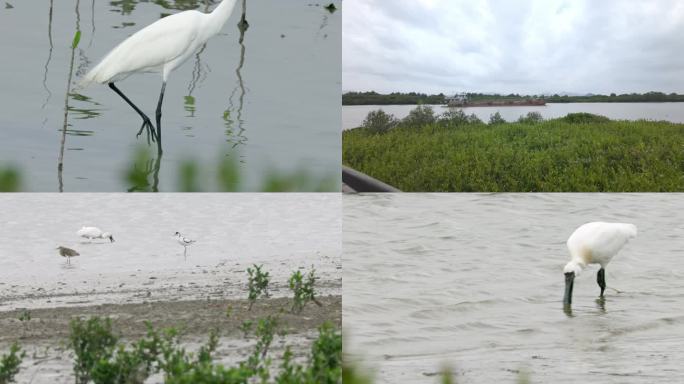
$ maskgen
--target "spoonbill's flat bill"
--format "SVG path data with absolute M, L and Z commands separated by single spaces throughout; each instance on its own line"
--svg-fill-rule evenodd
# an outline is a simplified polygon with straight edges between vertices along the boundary
M 208 14 L 193 10 L 185 11 L 162 18 L 133 34 L 113 49 L 91 70 L 79 81 L 79 87 L 84 87 L 93 82 L 106 84 L 129 104 L 143 118 L 143 123 L 137 135 L 138 137 L 146 128 L 148 139 L 156 140 L 161 149 L 161 109 L 167 81 L 171 72 L 180 66 L 206 43 L 212 37 L 218 34 L 232 13 L 237 0 L 223 0 L 214 11 Z M 115 82 L 123 80 L 136 72 L 161 72 L 163 82 L 156 109 L 156 133 L 149 117 L 115 86 Z
M 84 227 L 77 231 L 77 235 L 90 240 L 99 238 L 100 239 L 109 239 L 113 244 L 114 240 L 112 234 L 105 232 L 100 229 L 96 227 L 88 227 L 84 226 Z
M 637 236 L 637 228 L 634 224 L 622 223 L 590 222 L 577 228 L 567 240 L 567 246 L 572 259 L 564 266 L 565 286 L 564 305 L 570 305 L 572 301 L 572 295 L 575 277 L 579 275 L 588 264 L 600 264 L 600 268 L 597 274 L 597 282 L 601 290 L 600 297 L 602 297 L 606 286 L 605 279 L 605 267 L 611 260 L 625 245 L 631 239 Z

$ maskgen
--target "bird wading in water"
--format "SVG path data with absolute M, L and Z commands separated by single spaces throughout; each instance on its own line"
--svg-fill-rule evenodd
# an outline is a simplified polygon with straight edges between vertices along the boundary
M 564 267 L 565 283 L 564 306 L 570 306 L 572 302 L 572 295 L 574 284 L 574 280 L 588 264 L 600 264 L 600 268 L 597 274 L 597 282 L 601 290 L 599 297 L 603 298 L 606 286 L 605 279 L 605 267 L 630 239 L 635 238 L 637 234 L 637 228 L 634 224 L 620 223 L 592 222 L 578 227 L 567 240 L 567 246 L 572 258 Z
M 231 15 L 237 0 L 223 0 L 212 12 L 207 14 L 193 10 L 185 11 L 165 17 L 149 25 L 126 39 L 107 54 L 104 59 L 85 75 L 79 83 L 79 87 L 84 87 L 93 82 L 106 84 L 132 107 L 142 118 L 143 122 L 137 136 L 147 129 L 147 140 L 156 141 L 161 152 L 161 110 L 167 81 L 171 72 L 180 66 L 206 43 L 212 37 L 218 34 Z M 135 73 L 142 72 L 161 72 L 163 81 L 156 109 L 156 133 L 150 118 L 127 97 L 115 84 Z

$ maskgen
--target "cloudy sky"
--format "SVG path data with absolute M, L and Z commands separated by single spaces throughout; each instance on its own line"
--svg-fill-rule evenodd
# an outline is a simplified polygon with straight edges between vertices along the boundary
M 544 93 L 622 93 L 655 91 L 684 93 L 684 1 L 678 0 L 372 0 L 344 0 L 343 21 L 343 90 L 348 91 L 416 91 L 434 93 L 451 93 L 463 91 L 533 94 Z

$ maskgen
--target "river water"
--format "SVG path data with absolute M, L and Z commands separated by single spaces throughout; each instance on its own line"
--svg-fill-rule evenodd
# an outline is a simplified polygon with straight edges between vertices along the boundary
M 532 382 L 557 383 L 646 383 L 679 381 L 684 374 L 684 234 L 683 194 L 395 194 L 391 195 L 350 195 L 343 198 L 344 290 L 343 323 L 345 335 L 345 352 L 361 360 L 363 365 L 374 371 L 378 383 L 437 383 L 435 375 L 445 363 L 452 366 L 458 383 L 516 383 L 519 370 L 528 372 Z M 597 302 L 596 266 L 592 266 L 576 279 L 572 312 L 567 314 L 562 307 L 564 283 L 562 267 L 570 259 L 564 242 L 577 226 L 590 221 L 615 221 L 636 223 L 639 233 L 606 268 L 607 296 L 604 303 Z
M 547 119 L 562 117 L 570 113 L 585 112 L 607 116 L 612 119 L 636 120 L 640 119 L 663 120 L 679 123 L 684 123 L 684 103 L 550 103 L 545 106 L 486 107 L 467 107 L 462 110 L 468 114 L 474 114 L 486 123 L 492 114 L 499 112 L 506 121 L 514 121 L 530 112 L 537 112 Z M 343 123 L 343 129 L 351 129 L 360 126 L 368 113 L 374 110 L 381 109 L 400 119 L 406 117 L 410 111 L 416 107 L 415 105 L 388 105 L 378 106 L 364 105 L 362 106 L 346 106 L 342 107 Z M 449 111 L 446 107 L 439 105 L 431 105 L 437 115 Z
M 271 287 L 275 296 L 291 295 L 286 282 L 292 272 L 300 268 L 305 273 L 313 264 L 320 279 L 321 294 L 341 293 L 341 197 L 337 194 L 162 194 L 158 195 L 116 194 L 46 194 L 0 195 L 0 225 L 3 235 L 0 244 L 0 310 L 78 305 L 206 298 L 246 298 L 247 267 L 261 263 L 271 276 Z M 75 232 L 84 225 L 98 227 L 113 234 L 115 242 L 80 239 Z M 71 248 L 81 253 L 68 264 L 55 249 L 58 245 Z M 197 242 L 187 249 L 187 260 L 183 254 L 183 248 L 173 236 L 176 231 Z
M 210 40 L 205 48 L 172 74 L 167 85 L 162 118 L 163 155 L 160 162 L 156 145 L 151 147 L 151 163 L 141 161 L 137 168 L 147 169 L 152 190 L 178 192 L 180 163 L 194 162 L 200 170 L 200 184 L 203 191 L 221 190 L 216 180 L 218 164 L 227 159 L 237 165 L 240 177 L 237 190 L 262 191 L 269 177 L 294 179 L 293 175 L 305 174 L 311 185 L 326 179 L 325 190 L 339 191 L 340 142 L 341 11 L 329 12 L 322 5 L 303 0 L 262 0 L 248 3 L 246 18 L 250 25 L 242 41 L 237 25 L 241 15 L 241 0 L 219 35 Z M 145 137 L 135 138 L 142 120 L 127 104 L 106 86 L 95 84 L 83 90 L 74 90 L 72 86 L 110 50 L 127 37 L 163 16 L 187 9 L 212 10 L 219 1 L 141 1 L 36 0 L 30 1 L 10 1 L 0 9 L 0 44 L 3 48 L 3 59 L 0 65 L 0 170 L 9 166 L 20 171 L 24 191 L 108 192 L 125 191 L 137 186 L 123 175 L 131 168 L 139 147 L 147 148 Z M 140 74 L 118 83 L 119 88 L 153 119 L 161 84 L 160 74 Z M 57 173 L 66 102 L 69 108 L 62 175 Z M 81 31 L 80 43 L 73 53 L 73 72 L 71 67 L 73 39 L 77 29 Z M 293 189 L 308 191 L 314 188 L 303 184 Z M 68 96 L 66 91 L 70 73 L 73 77 Z M 338 10 L 342 1 L 335 0 Z

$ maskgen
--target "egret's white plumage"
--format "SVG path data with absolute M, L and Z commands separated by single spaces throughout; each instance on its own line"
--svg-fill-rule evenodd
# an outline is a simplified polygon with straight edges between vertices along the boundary
M 95 239 L 108 239 L 112 242 L 114 242 L 113 236 L 109 232 L 105 232 L 100 229 L 96 227 L 89 227 L 85 226 L 78 230 L 76 235 L 90 240 Z
M 120 81 L 137 72 L 161 72 L 165 83 L 170 73 L 188 59 L 210 38 L 219 33 L 221 29 L 230 16 L 237 0 L 223 0 L 219 6 L 212 12 L 208 14 L 193 10 L 185 11 L 162 18 L 140 30 L 125 40 L 108 53 L 101 62 L 86 74 L 79 83 L 83 86 L 96 82 L 101 84 Z
M 636 237 L 637 231 L 636 225 L 625 223 L 590 222 L 577 228 L 567 240 L 567 246 L 572 259 L 564 266 L 564 273 L 566 277 L 566 288 L 565 303 L 570 305 L 574 279 L 588 264 L 600 264 L 601 267 L 597 276 L 597 281 L 601 289 L 601 297 L 605 288 L 605 267 L 611 260 L 625 245 L 631 239 Z
M 162 18 L 133 34 L 113 49 L 79 81 L 78 87 L 82 88 L 92 83 L 106 84 L 127 102 L 142 117 L 143 123 L 137 136 L 146 128 L 148 133 L 148 137 L 157 142 L 161 151 L 161 110 L 166 84 L 170 74 L 201 48 L 210 38 L 218 34 L 232 13 L 237 0 L 223 0 L 214 11 L 208 14 L 193 10 L 185 11 Z M 142 72 L 161 72 L 163 81 L 156 111 L 157 130 L 155 134 L 150 118 L 119 90 L 113 83 L 126 79 L 130 75 Z

